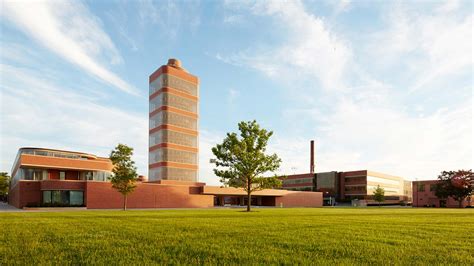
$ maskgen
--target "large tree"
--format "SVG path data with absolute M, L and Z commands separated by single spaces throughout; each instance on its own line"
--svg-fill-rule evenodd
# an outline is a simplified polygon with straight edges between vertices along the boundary
M 9 188 L 10 177 L 9 177 L 7 172 L 0 172 L 0 199 L 4 199 L 8 194 Z
M 126 210 L 127 206 L 127 198 L 128 194 L 132 193 L 136 187 L 137 175 L 135 163 L 131 158 L 133 154 L 133 148 L 127 146 L 123 144 L 118 144 L 115 149 L 111 151 L 110 158 L 113 164 L 113 175 L 110 179 L 113 188 L 115 189 L 123 195 L 123 209 Z
M 451 197 L 458 202 L 460 208 L 462 208 L 463 202 L 467 197 L 473 195 L 474 183 L 474 175 L 472 170 L 460 170 L 456 171 L 443 171 L 438 177 L 438 182 L 435 186 L 435 193 L 437 197 L 444 199 Z
M 221 178 L 221 182 L 231 187 L 242 188 L 247 192 L 247 211 L 251 211 L 251 196 L 252 192 L 268 188 L 280 187 L 282 182 L 276 175 L 271 177 L 264 177 L 263 174 L 276 171 L 280 167 L 281 159 L 275 154 L 269 155 L 265 154 L 268 141 L 273 132 L 260 127 L 256 121 L 240 122 L 238 126 L 240 133 L 228 133 L 222 144 L 218 144 L 211 150 L 216 157 L 214 173 Z
M 385 201 L 385 192 L 384 188 L 380 187 L 380 185 L 377 185 L 377 187 L 374 191 L 373 193 L 373 197 L 374 201 L 378 202 L 380 207 L 381 203 Z

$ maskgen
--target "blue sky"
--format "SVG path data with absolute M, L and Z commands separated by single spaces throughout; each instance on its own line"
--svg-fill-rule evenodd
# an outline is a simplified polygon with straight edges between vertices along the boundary
M 83 151 L 106 157 L 117 143 L 125 143 L 135 148 L 135 160 L 141 174 L 147 174 L 148 117 L 148 76 L 170 58 L 179 58 L 186 69 L 200 78 L 200 180 L 212 184 L 219 182 L 212 172 L 210 148 L 222 140 L 226 132 L 235 131 L 238 121 L 255 119 L 266 128 L 275 132 L 268 149 L 284 159 L 280 173 L 303 173 L 309 171 L 309 139 L 316 139 L 316 171 L 371 169 L 412 179 L 434 179 L 440 171 L 473 167 L 473 102 L 472 1 L 460 1 L 185 1 L 2 1 L 0 46 L 1 124 L 1 171 L 10 171 L 18 147 L 34 146 Z

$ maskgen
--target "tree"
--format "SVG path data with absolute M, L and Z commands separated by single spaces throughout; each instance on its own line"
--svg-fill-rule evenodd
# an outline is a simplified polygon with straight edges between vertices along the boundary
M 5 198 L 8 194 L 9 188 L 10 177 L 9 177 L 7 172 L 0 172 L 0 199 L 1 199 Z
M 461 209 L 463 204 L 464 199 L 473 194 L 474 184 L 474 175 L 471 168 L 470 170 L 447 171 L 443 171 L 438 177 L 438 182 L 435 186 L 435 192 L 436 196 L 442 199 L 446 199 L 449 197 L 451 197 L 457 201 Z
M 255 120 L 246 122 L 243 121 L 238 124 L 240 134 L 234 133 L 228 133 L 222 144 L 218 144 L 212 148 L 212 152 L 216 156 L 214 173 L 221 178 L 221 182 L 225 185 L 238 188 L 243 188 L 247 195 L 247 211 L 251 211 L 251 196 L 252 192 L 268 188 L 280 187 L 282 182 L 276 175 L 272 177 L 263 177 L 263 174 L 276 171 L 280 167 L 281 159 L 275 154 L 269 155 L 265 154 L 268 141 L 274 132 L 261 128 Z
M 377 188 L 374 190 L 373 195 L 374 200 L 379 203 L 379 207 L 381 204 L 381 203 L 385 201 L 385 192 L 384 188 L 380 187 L 380 185 L 377 185 Z
M 110 179 L 113 188 L 115 189 L 123 195 L 123 210 L 126 210 L 127 202 L 127 198 L 128 194 L 132 193 L 136 187 L 137 175 L 135 163 L 131 158 L 133 154 L 133 148 L 127 146 L 123 144 L 118 144 L 115 149 L 111 151 L 110 158 L 113 164 L 113 175 Z

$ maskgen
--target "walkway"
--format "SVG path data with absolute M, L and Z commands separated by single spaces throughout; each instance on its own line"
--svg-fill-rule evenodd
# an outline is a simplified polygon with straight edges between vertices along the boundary
M 5 202 L 0 202 L 0 212 L 8 212 L 23 211 L 23 210 L 16 208 L 10 205 Z

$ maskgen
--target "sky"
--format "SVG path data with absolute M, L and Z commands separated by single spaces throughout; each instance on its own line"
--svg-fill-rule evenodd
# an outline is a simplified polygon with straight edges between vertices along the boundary
M 222 141 L 226 133 L 237 131 L 237 122 L 254 120 L 275 133 L 269 141 L 268 153 L 277 153 L 283 162 L 278 174 L 309 173 L 309 140 L 316 140 L 316 171 L 344 171 L 368 169 L 414 180 L 435 179 L 442 170 L 469 169 L 473 167 L 473 5 L 471 1 L 285 1 L 147 1 L 21 1 L 1 0 L 0 20 L 0 103 L 1 171 L 10 172 L 18 148 L 31 146 L 81 151 L 106 157 L 119 142 L 135 148 L 134 158 L 140 174 L 147 175 L 148 151 L 148 76 L 171 58 L 181 59 L 184 68 L 200 78 L 200 131 L 199 180 L 211 184 L 220 184 L 213 171 L 211 148 Z

